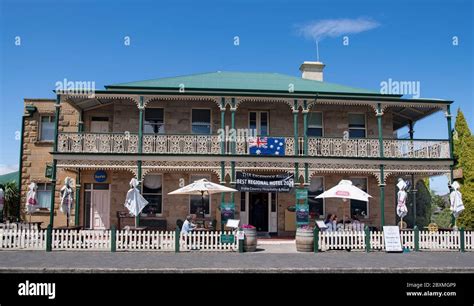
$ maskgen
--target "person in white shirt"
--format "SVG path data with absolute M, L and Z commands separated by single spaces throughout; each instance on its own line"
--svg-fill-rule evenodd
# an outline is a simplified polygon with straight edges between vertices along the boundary
M 192 216 L 190 215 L 189 214 L 186 218 L 186 219 L 183 224 L 181 231 L 182 233 L 187 234 L 193 231 L 196 226 L 196 225 L 191 222 L 192 220 Z

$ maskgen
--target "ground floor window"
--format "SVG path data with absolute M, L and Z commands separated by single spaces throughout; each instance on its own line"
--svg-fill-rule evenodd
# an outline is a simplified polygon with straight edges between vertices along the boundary
M 318 199 L 315 197 L 324 192 L 324 181 L 323 177 L 312 177 L 310 185 L 308 189 L 308 196 L 309 212 L 312 217 L 316 219 L 324 218 L 325 211 L 324 208 L 324 199 Z
M 204 195 L 204 199 L 199 195 L 194 195 L 190 196 L 190 214 L 196 214 L 197 216 L 202 218 L 210 214 L 210 199 L 209 195 L 205 194 Z M 206 179 L 211 182 L 211 176 L 209 175 L 191 175 L 190 178 L 190 182 L 193 182 L 200 179 Z
M 358 218 L 368 218 L 368 202 L 355 200 L 351 200 L 350 207 L 350 214 L 349 218 L 357 217 Z M 368 181 L 367 178 L 351 178 L 350 180 L 352 181 L 353 185 L 366 192 L 367 192 Z
M 150 175 L 146 175 L 143 181 L 142 192 L 143 196 L 149 203 L 142 211 L 143 214 L 152 214 L 150 215 L 162 214 L 162 183 L 163 179 L 161 174 L 154 174 Z
M 52 188 L 52 184 L 48 183 L 39 183 L 41 184 L 37 184 L 38 189 L 37 190 L 37 195 L 40 209 L 45 209 L 49 210 L 50 209 L 51 201 Z

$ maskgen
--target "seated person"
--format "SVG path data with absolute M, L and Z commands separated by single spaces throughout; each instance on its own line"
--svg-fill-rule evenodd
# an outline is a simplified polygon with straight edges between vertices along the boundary
M 337 224 L 337 216 L 333 214 L 328 214 L 325 221 L 325 225 L 327 226 L 327 231 L 336 231 L 337 229 L 336 222 Z
M 190 215 L 189 214 L 186 218 L 186 219 L 183 224 L 181 231 L 182 233 L 187 234 L 193 231 L 196 227 L 196 225 L 192 223 L 193 217 Z

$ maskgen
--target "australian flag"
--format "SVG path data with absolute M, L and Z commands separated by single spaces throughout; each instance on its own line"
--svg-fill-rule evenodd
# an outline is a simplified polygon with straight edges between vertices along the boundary
M 249 153 L 252 155 L 270 155 L 285 156 L 285 138 L 265 137 L 253 137 L 249 139 Z

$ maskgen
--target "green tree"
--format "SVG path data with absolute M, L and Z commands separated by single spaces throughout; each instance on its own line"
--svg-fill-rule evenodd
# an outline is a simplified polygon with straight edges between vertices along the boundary
M 416 184 L 417 193 L 416 194 L 416 224 L 414 224 L 413 211 L 413 207 L 412 194 L 410 193 L 407 199 L 407 203 L 408 213 L 404 220 L 410 228 L 416 225 L 421 229 L 429 224 L 431 220 L 431 201 L 431 194 L 428 188 L 427 188 L 424 180 L 420 179 Z
M 463 202 L 465 207 L 465 211 L 460 216 L 458 220 L 458 225 L 466 228 L 467 229 L 474 229 L 474 136 L 472 135 L 466 120 L 461 110 L 458 109 L 455 125 L 454 149 L 455 169 L 462 168 L 463 178 L 458 180 L 461 185 L 460 191 L 462 194 Z
M 8 182 L 2 186 L 0 186 L 4 191 L 4 200 L 3 219 L 13 221 L 17 221 L 20 211 L 20 194 L 16 182 L 12 181 L 13 182 Z

